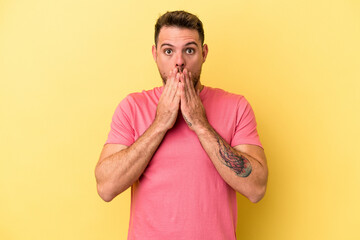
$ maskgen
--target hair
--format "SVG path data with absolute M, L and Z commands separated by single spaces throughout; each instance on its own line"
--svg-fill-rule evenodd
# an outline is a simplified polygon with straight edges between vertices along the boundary
M 203 25 L 199 18 L 195 15 L 192 14 L 185 11 L 174 11 L 170 12 L 168 11 L 157 19 L 157 21 L 155 25 L 155 46 L 157 46 L 159 33 L 160 33 L 161 28 L 165 26 L 171 27 L 172 26 L 181 28 L 192 29 L 197 30 L 202 46 L 204 43 L 204 32 Z

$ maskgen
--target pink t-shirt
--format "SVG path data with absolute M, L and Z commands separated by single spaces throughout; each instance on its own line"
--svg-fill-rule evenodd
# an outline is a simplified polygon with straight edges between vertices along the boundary
M 180 113 L 173 128 L 169 130 L 139 180 L 134 183 L 131 189 L 131 207 L 128 240 L 153 240 L 171 239 L 176 240 L 185 239 L 227 240 L 236 239 L 237 213 L 236 193 L 221 177 L 201 145 L 195 133 L 188 128 Z M 219 135 L 232 146 L 243 144 L 252 144 L 262 147 L 257 133 L 255 117 L 252 108 L 244 97 L 221 90 L 205 86 L 200 95 L 209 122 Z M 148 128 L 154 120 L 157 106 L 163 87 L 158 87 L 151 90 L 128 95 L 118 106 L 113 116 L 110 132 L 106 143 L 121 144 L 129 146 L 137 140 Z

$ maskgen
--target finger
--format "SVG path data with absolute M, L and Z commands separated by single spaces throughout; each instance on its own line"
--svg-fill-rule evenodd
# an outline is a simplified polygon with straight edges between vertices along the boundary
M 189 90 L 189 94 L 193 97 L 197 96 L 196 95 L 196 92 L 194 84 L 191 77 L 192 77 L 192 73 L 190 72 L 188 72 L 188 80 L 189 78 L 188 84 L 189 84 L 188 86 Z
M 179 86 L 180 88 L 180 104 L 181 110 L 183 113 L 186 112 L 186 111 L 188 104 L 185 91 L 185 84 L 183 81 L 182 84 L 181 82 Z
M 186 89 L 187 87 L 189 91 L 191 88 L 190 84 L 191 80 L 189 74 L 189 72 L 186 68 L 186 71 L 184 73 L 186 81 Z
M 182 101 L 184 101 L 184 103 L 187 103 L 189 99 L 188 100 L 187 93 L 187 87 L 185 73 L 186 73 L 186 69 L 184 69 L 181 77 L 183 90 L 182 95 Z
M 170 70 L 169 73 L 168 78 L 167 76 L 166 82 L 164 88 L 163 94 L 166 95 L 166 93 L 168 93 L 171 83 L 171 79 L 173 74 L 173 70 Z
M 185 104 L 186 103 L 188 102 L 188 99 L 186 95 L 185 82 L 186 81 L 185 78 L 184 74 L 181 74 L 180 80 L 181 80 L 181 92 L 182 102 L 183 100 Z
M 180 82 L 179 81 L 178 86 L 176 93 L 175 100 L 181 102 L 182 102 L 183 90 L 183 84 L 184 83 Z
M 174 100 L 174 99 L 176 96 L 178 89 L 178 84 L 180 81 L 180 74 L 178 73 L 176 73 L 176 75 L 173 81 L 172 86 L 170 90 L 170 99 L 173 100 Z
M 185 90 L 187 91 L 185 91 L 188 101 L 191 101 L 192 96 L 193 98 L 192 90 L 193 86 L 191 84 L 191 78 L 190 78 L 188 70 L 186 70 L 185 75 Z
M 166 83 L 166 95 L 169 96 L 171 95 L 174 84 L 175 83 L 176 73 L 175 69 L 173 69 L 169 72 L 169 76 Z
M 172 69 L 171 71 L 171 75 L 169 77 L 169 83 L 172 84 L 173 84 L 176 77 L 177 71 L 176 69 Z

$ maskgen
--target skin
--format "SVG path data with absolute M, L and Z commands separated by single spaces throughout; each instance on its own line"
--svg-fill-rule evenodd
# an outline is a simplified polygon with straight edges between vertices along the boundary
M 202 89 L 200 81 L 200 77 L 202 66 L 206 59 L 208 51 L 208 47 L 205 43 L 202 47 L 197 31 L 188 29 L 172 27 L 163 27 L 160 32 L 158 39 L 157 45 L 152 47 L 152 52 L 155 62 L 157 63 L 158 69 L 164 84 L 166 84 L 168 74 L 175 66 L 180 73 L 186 68 L 188 72 L 192 72 L 192 80 L 195 88 Z
M 95 170 L 98 192 L 101 198 L 106 201 L 110 201 L 119 194 L 124 191 L 139 179 L 168 130 L 174 126 L 179 110 L 191 130 L 195 132 L 201 144 L 221 176 L 232 188 L 246 197 L 252 202 L 257 202 L 263 198 L 266 190 L 268 172 L 265 155 L 262 148 L 254 145 L 240 145 L 232 147 L 212 128 L 207 119 L 204 107 L 199 96 L 203 86 L 200 81 L 201 68 L 206 59 L 208 52 L 208 47 L 205 43 L 202 47 L 197 31 L 188 29 L 173 27 L 163 27 L 160 32 L 157 45 L 152 47 L 152 53 L 164 85 L 164 89 L 158 103 L 155 120 L 145 132 L 135 143 L 128 147 L 120 144 L 105 144 Z

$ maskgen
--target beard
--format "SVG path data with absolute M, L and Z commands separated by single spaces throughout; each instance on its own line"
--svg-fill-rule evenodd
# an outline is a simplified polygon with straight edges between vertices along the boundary
M 192 73 L 192 76 L 190 80 L 193 84 L 194 88 L 196 88 L 196 87 L 199 82 L 201 73 L 201 68 L 199 72 L 200 73 Z M 163 84 L 165 85 L 167 81 L 167 75 L 165 73 L 161 73 L 159 69 L 159 71 L 162 79 Z M 183 71 L 183 68 L 179 68 L 178 71 L 181 72 Z

